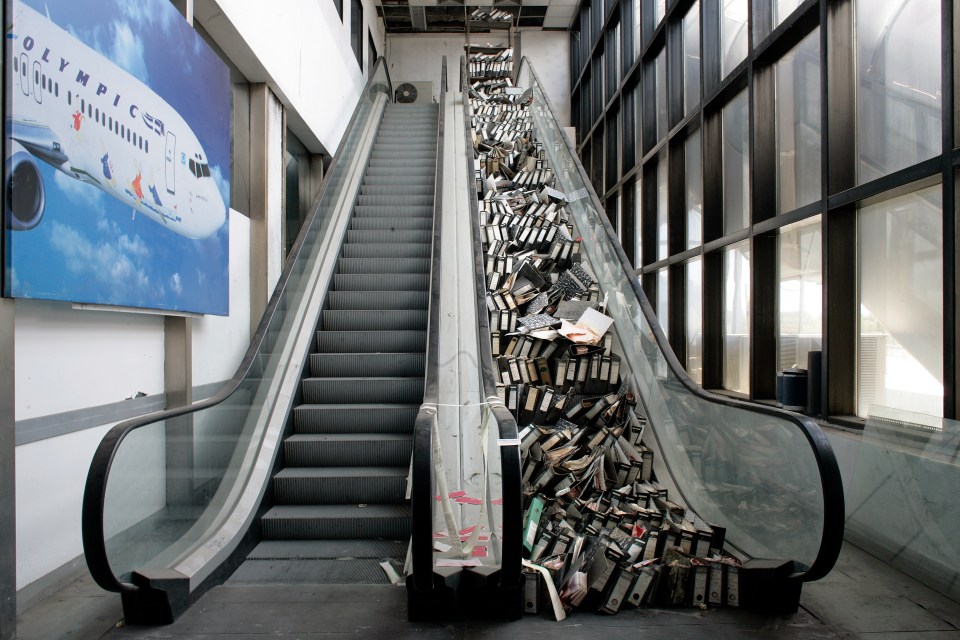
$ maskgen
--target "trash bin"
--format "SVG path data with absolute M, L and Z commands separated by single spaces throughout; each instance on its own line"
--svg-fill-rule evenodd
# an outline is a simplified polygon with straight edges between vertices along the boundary
M 776 399 L 779 407 L 793 411 L 804 411 L 807 407 L 807 389 L 808 375 L 806 370 L 798 368 L 789 368 L 777 373 L 776 392 Z

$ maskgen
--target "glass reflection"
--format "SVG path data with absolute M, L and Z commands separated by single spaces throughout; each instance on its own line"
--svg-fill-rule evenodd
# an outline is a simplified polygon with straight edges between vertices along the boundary
M 859 154 L 858 180 L 861 184 L 940 154 L 942 147 L 941 37 L 940 0 L 861 0 L 856 3 L 857 126 Z
M 778 210 L 782 214 L 820 199 L 821 175 L 821 113 L 819 28 L 810 34 L 779 61 L 776 66 L 776 91 Z
M 860 330 L 857 412 L 860 417 L 867 417 L 873 404 L 938 416 L 943 416 L 943 269 L 942 188 L 938 185 L 860 209 L 858 216 Z

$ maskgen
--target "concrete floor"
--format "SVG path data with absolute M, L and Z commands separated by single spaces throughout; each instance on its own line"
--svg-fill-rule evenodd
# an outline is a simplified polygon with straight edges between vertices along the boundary
M 102 591 L 85 575 L 22 614 L 18 620 L 18 640 L 148 640 L 168 639 L 197 640 L 289 638 L 317 639 L 364 638 L 470 639 L 516 637 L 524 640 L 590 638 L 606 640 L 632 639 L 719 640 L 743 638 L 907 640 L 960 640 L 960 606 L 847 543 L 833 572 L 826 579 L 804 586 L 799 613 L 786 617 L 767 617 L 732 609 L 629 610 L 612 617 L 576 612 L 561 623 L 543 616 L 528 616 L 513 624 L 474 620 L 440 623 L 411 623 L 406 620 L 406 589 L 392 586 L 223 586 L 212 589 L 174 624 L 161 627 L 124 627 L 119 596 Z

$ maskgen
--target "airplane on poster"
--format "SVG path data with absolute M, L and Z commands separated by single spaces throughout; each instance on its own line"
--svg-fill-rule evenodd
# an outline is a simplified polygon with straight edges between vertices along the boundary
M 197 137 L 176 110 L 142 82 L 22 2 L 14 2 L 12 27 L 7 29 L 11 106 L 6 118 L 8 145 L 5 176 L 7 228 L 26 231 L 39 225 L 45 209 L 44 184 L 37 160 L 42 160 L 68 176 L 98 188 L 152 220 L 187 238 L 202 239 L 214 234 L 226 220 L 226 207 Z

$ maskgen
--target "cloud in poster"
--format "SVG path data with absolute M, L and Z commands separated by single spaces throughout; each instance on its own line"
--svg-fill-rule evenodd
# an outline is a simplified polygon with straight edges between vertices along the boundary
M 178 273 L 173 273 L 170 279 L 170 287 L 174 293 L 178 296 L 182 296 L 183 289 L 180 274 Z
M 93 278 L 102 283 L 113 285 L 124 282 L 129 286 L 142 291 L 150 289 L 150 277 L 140 266 L 138 256 L 143 255 L 145 248 L 140 238 L 132 239 L 122 235 L 116 244 L 106 242 L 95 243 L 75 229 L 54 220 L 50 227 L 51 245 L 59 251 L 69 271 L 78 277 Z
M 109 57 L 121 67 L 135 77 L 149 84 L 149 76 L 145 59 L 143 42 L 137 38 L 128 23 L 116 21 L 113 24 L 112 42 L 109 51 Z
M 54 171 L 53 176 L 56 187 L 61 190 L 66 197 L 76 204 L 84 205 L 86 208 L 102 210 L 108 196 L 102 191 L 92 186 L 75 179 L 59 171 Z

